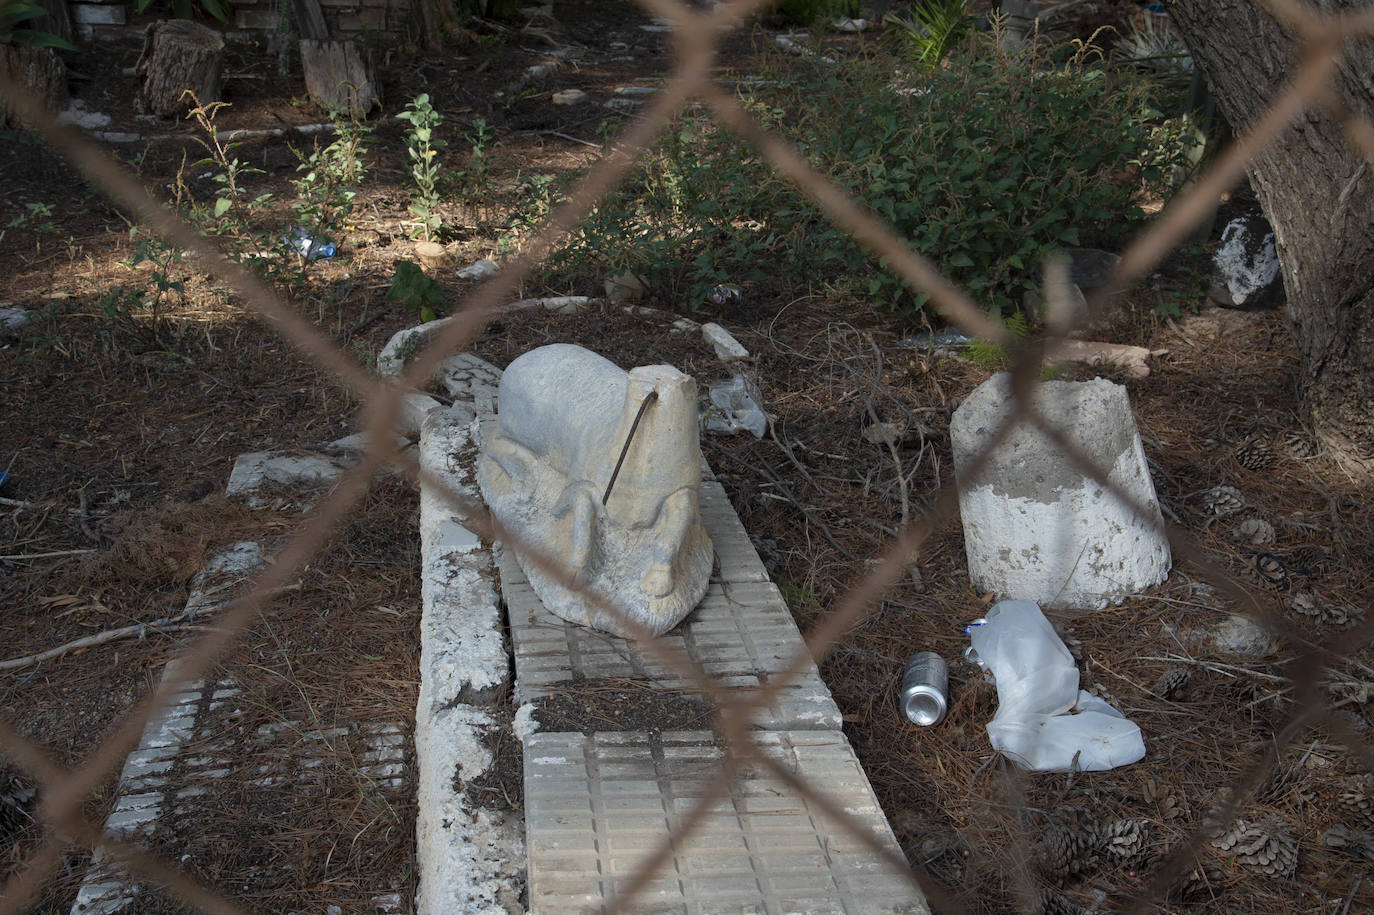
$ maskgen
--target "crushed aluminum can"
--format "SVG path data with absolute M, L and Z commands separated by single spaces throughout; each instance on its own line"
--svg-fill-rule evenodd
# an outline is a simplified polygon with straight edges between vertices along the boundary
M 948 668 L 940 654 L 924 650 L 912 656 L 905 668 L 901 697 L 902 711 L 909 720 L 920 726 L 930 726 L 940 723 L 947 711 Z
M 720 306 L 738 304 L 742 298 L 741 288 L 731 285 L 721 284 L 712 288 L 708 297 L 715 305 Z

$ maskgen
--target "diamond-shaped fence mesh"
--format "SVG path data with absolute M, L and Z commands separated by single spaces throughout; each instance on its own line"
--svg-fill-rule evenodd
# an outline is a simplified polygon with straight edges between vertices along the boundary
M 522 546 L 544 572 L 568 580 L 569 569 L 493 522 L 483 507 L 427 476 L 414 458 L 397 450 L 391 434 L 404 393 L 428 378 L 443 359 L 463 349 L 547 255 L 588 215 L 596 200 L 622 181 L 675 115 L 694 100 L 758 152 L 781 175 L 961 330 L 994 342 L 1009 342 L 1005 329 L 939 272 L 939 251 L 924 256 L 815 170 L 790 142 L 764 128 L 710 76 L 715 43 L 766 5 L 764 0 L 736 0 L 705 12 L 667 0 L 639 0 L 648 11 L 672 22 L 673 70 L 642 116 L 629 123 L 608 153 L 578 184 L 524 250 L 473 292 L 396 385 L 379 382 L 262 280 L 225 257 L 94 142 L 59 126 L 25 89 L 0 83 L 0 90 L 29 125 L 125 211 L 188 252 L 295 347 L 366 400 L 367 451 L 323 503 L 300 524 L 274 558 L 158 685 L 78 767 L 69 770 L 54 762 L 49 752 L 0 719 L 2 752 L 40 785 L 44 799 L 38 812 L 49 837 L 13 873 L 0 894 L 0 912 L 22 912 L 60 864 L 64 844 L 84 845 L 207 912 L 242 912 L 243 908 L 183 873 L 176 865 L 83 819 L 82 805 L 128 756 L 151 719 L 189 685 L 205 678 L 246 627 L 315 555 L 332 527 L 356 509 L 380 469 L 389 464 L 439 490 L 474 523 L 481 538 Z M 610 906 L 630 908 L 680 842 L 703 822 L 743 766 L 758 766 L 802 795 L 810 806 L 841 825 L 894 873 L 917 882 L 938 910 L 957 908 L 938 883 L 874 839 L 871 829 L 829 796 L 825 785 L 810 784 L 763 747 L 751 725 L 798 673 L 820 659 L 855 625 L 940 527 L 950 522 L 957 507 L 956 487 L 949 482 L 874 562 L 870 574 L 813 623 L 802 648 L 772 681 L 742 698 L 664 640 L 651 638 L 602 594 L 586 597 L 640 634 L 641 649 L 708 700 L 718 712 L 726 762 L 672 837 L 658 846 Z M 1304 54 L 1293 76 L 1251 126 L 1217 157 L 1208 170 L 1122 251 L 1121 261 L 1089 306 L 1143 277 L 1192 231 L 1218 196 L 1241 179 L 1249 162 L 1307 109 L 1321 103 L 1350 38 L 1374 32 L 1374 10 L 1336 16 L 1314 12 L 1291 0 L 1266 0 L 1268 9 L 1300 37 Z M 1316 647 L 1298 652 L 1287 672 L 1297 701 L 1272 753 L 1243 774 L 1201 831 L 1153 868 L 1134 909 L 1146 909 L 1192 866 L 1192 852 L 1236 819 L 1238 804 L 1268 776 L 1273 760 L 1304 726 L 1322 722 L 1373 772 L 1374 751 L 1323 702 L 1316 685 L 1338 656 Z M 974 476 L 1017 421 L 1033 422 L 1067 454 L 1077 470 L 1113 491 L 1143 518 L 1151 514 L 1108 480 L 1109 468 L 1097 467 L 1032 406 L 1044 345 L 1044 340 L 1020 349 L 1012 389 L 1019 410 L 994 437 L 969 474 Z M 1189 557 L 1200 574 L 1245 607 L 1245 585 L 1206 561 L 1187 533 L 1171 525 L 1167 531 L 1176 555 Z M 1346 118 L 1347 136 L 1364 156 L 1374 162 L 1374 127 L 1354 116 Z M 1284 844 L 1254 825 L 1244 835 L 1254 855 Z M 1374 618 L 1348 631 L 1345 643 L 1352 651 L 1374 638 Z M 1262 621 L 1283 631 L 1284 620 L 1271 616 Z M 1119 828 L 1107 838 L 1126 848 Z

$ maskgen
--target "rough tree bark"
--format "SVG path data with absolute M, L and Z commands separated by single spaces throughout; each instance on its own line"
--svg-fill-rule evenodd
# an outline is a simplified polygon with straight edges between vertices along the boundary
M 68 99 L 67 74 L 64 63 L 54 49 L 17 45 L 0 45 L 0 70 L 9 80 L 26 86 L 32 90 L 42 99 L 49 110 L 55 113 L 64 107 Z M 20 126 L 20 120 L 5 98 L 0 97 L 0 126 Z
M 303 39 L 299 44 L 307 91 L 312 100 L 328 111 L 343 111 L 356 120 L 363 120 L 372 108 L 380 105 L 375 72 L 371 55 L 367 48 L 354 41 L 322 41 Z
M 205 26 L 186 20 L 166 20 L 149 25 L 146 31 L 142 53 L 135 69 L 140 83 L 136 99 L 140 111 L 166 117 L 185 111 L 193 104 L 182 95 L 189 89 L 202 106 L 221 99 L 224 42 L 219 33 Z
M 1248 176 L 1274 231 L 1288 298 L 1286 315 L 1301 356 L 1304 407 L 1318 439 L 1360 483 L 1374 482 L 1374 165 L 1345 140 L 1340 118 L 1348 111 L 1368 121 L 1374 120 L 1374 40 L 1362 39 L 1345 44 L 1345 57 L 1332 88 L 1336 106 L 1308 112 L 1251 163 Z M 1174 0 L 1170 12 L 1225 117 L 1238 132 L 1254 121 L 1297 71 L 1300 53 L 1293 35 L 1254 0 Z M 1328 11 L 1369 7 L 1367 0 L 1309 0 L 1309 4 Z

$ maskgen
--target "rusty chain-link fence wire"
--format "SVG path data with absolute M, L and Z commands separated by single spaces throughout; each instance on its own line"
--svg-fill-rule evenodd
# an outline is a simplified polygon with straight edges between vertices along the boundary
M 415 459 L 398 451 L 390 434 L 404 391 L 425 381 L 443 359 L 469 343 L 527 276 L 589 213 L 596 200 L 613 189 L 686 103 L 698 99 L 797 188 L 962 331 L 999 343 L 1010 343 L 1004 329 L 942 275 L 937 266 L 812 168 L 790 143 L 762 127 L 709 76 L 718 39 L 767 5 L 767 0 L 735 0 L 703 13 L 672 0 L 638 0 L 650 13 L 672 21 L 673 71 L 645 114 L 627 125 L 610 152 L 577 185 L 523 252 L 472 293 L 429 348 L 412 360 L 401 384 L 381 384 L 260 279 L 226 257 L 166 206 L 152 198 L 137 180 L 97 144 L 57 122 L 26 89 L 0 81 L 0 87 L 20 116 L 124 210 L 188 252 L 303 353 L 334 374 L 366 402 L 367 452 L 324 502 L 306 518 L 284 548 L 198 642 L 180 655 L 181 662 L 74 771 L 66 769 L 0 718 L 0 749 L 40 784 L 44 799 L 37 813 L 47 837 L 0 890 L 0 913 L 21 912 L 58 867 L 65 844 L 85 845 L 209 913 L 240 913 L 243 909 L 162 859 L 81 818 L 81 803 L 118 768 L 151 718 L 184 686 L 202 677 L 248 624 L 320 549 L 329 530 L 358 505 L 375 473 L 389 463 L 442 492 L 484 538 L 529 548 L 515 532 L 500 529 L 483 508 L 424 474 Z M 906 860 L 881 844 L 818 786 L 808 784 L 755 746 L 750 723 L 813 659 L 817 662 L 873 606 L 935 530 L 952 520 L 958 502 L 952 482 L 937 492 L 930 508 L 895 537 L 869 575 L 811 627 L 802 650 L 760 689 L 743 697 L 719 686 L 683 653 L 653 638 L 639 638 L 641 647 L 683 678 L 718 710 L 726 762 L 677 831 L 656 848 L 609 908 L 625 909 L 721 797 L 743 763 L 755 764 L 802 794 L 808 802 L 841 824 L 899 874 L 912 874 Z M 1374 8 L 1341 15 L 1319 13 L 1294 0 L 1264 0 L 1263 6 L 1294 34 L 1301 52 L 1300 67 L 1250 127 L 1224 150 L 1186 193 L 1174 200 L 1125 250 L 1108 283 L 1088 299 L 1091 311 L 1150 271 L 1203 220 L 1216 200 L 1243 177 L 1247 163 L 1306 110 L 1322 102 L 1349 38 L 1374 33 Z M 1373 616 L 1344 637 L 1343 652 L 1318 646 L 1299 648 L 1290 671 L 1296 703 L 1274 749 L 1237 781 L 1220 815 L 1228 822 L 1302 727 L 1323 724 L 1373 773 L 1374 750 L 1326 706 L 1317 689 L 1323 670 L 1374 639 Z M 1031 402 L 1048 338 L 1019 348 L 1012 383 L 1017 408 L 965 475 L 974 479 L 996 446 L 1021 422 L 1034 423 L 1068 454 L 1074 466 L 1148 518 L 1144 506 L 1131 502 L 1089 459 L 1041 416 Z M 1290 623 L 1252 597 L 1241 583 L 1201 557 L 1203 552 L 1186 532 L 1171 524 L 1166 528 L 1175 556 L 1185 556 L 1213 585 L 1282 637 L 1294 634 Z M 1167 892 L 1205 838 L 1199 829 L 1157 867 L 1132 911 L 1142 911 Z M 1374 164 L 1374 125 L 1348 111 L 1339 113 L 1350 145 Z M 938 911 L 959 909 L 937 882 L 919 873 L 912 876 Z M 554 556 L 535 555 L 536 565 L 573 586 L 572 572 Z M 643 636 L 647 635 L 602 594 L 587 597 Z M 1069 328 L 1050 322 L 1060 335 Z

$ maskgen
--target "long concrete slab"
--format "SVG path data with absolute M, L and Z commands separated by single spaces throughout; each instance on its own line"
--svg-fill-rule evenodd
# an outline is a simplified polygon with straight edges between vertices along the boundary
M 538 733 L 525 742 L 525 793 L 531 912 L 542 913 L 598 911 L 629 883 L 668 835 L 678 836 L 668 862 L 659 868 L 647 888 L 626 911 L 702 915 L 709 913 L 929 913 L 921 894 L 907 876 L 893 873 L 852 833 L 817 810 L 813 804 L 758 765 L 746 765 L 692 834 L 680 839 L 682 825 L 723 765 L 724 752 L 711 732 Z M 841 731 L 781 731 L 757 734 L 763 752 L 840 803 L 873 839 L 896 851 L 896 842 L 863 772 Z

